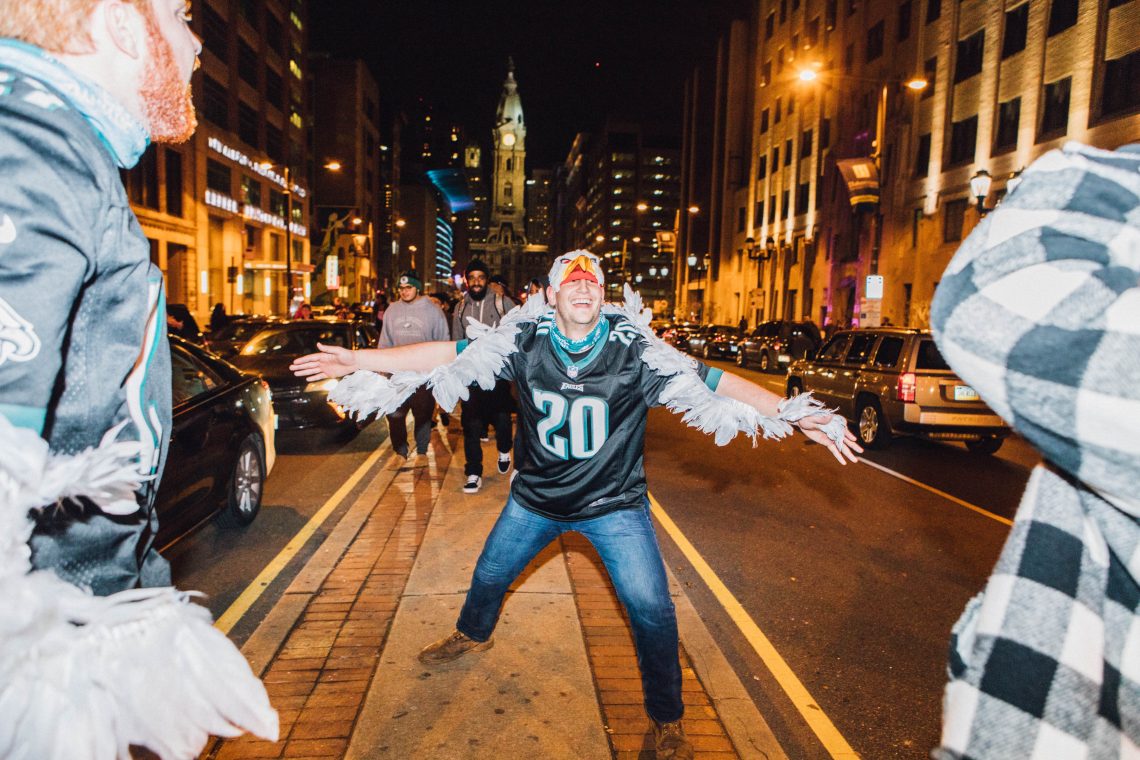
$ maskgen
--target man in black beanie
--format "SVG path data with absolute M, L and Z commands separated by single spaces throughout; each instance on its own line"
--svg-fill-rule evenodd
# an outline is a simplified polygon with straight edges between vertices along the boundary
M 481 488 L 483 455 L 480 437 L 488 423 L 494 426 L 498 456 L 497 465 L 499 473 L 506 474 L 511 468 L 510 454 L 512 439 L 509 383 L 499 380 L 492 391 L 484 391 L 476 385 L 471 386 L 469 398 L 462 405 L 462 425 L 464 437 L 465 469 L 466 480 L 463 489 L 465 493 L 475 493 Z M 478 259 L 472 259 L 465 269 L 467 292 L 454 311 L 451 334 L 452 341 L 467 340 L 468 318 L 490 326 L 497 326 L 504 314 L 516 305 L 508 296 L 491 296 L 488 289 L 489 276 L 486 264 Z

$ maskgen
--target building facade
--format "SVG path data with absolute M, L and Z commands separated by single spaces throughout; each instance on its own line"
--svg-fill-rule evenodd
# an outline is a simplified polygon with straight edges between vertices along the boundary
M 290 299 L 287 278 L 291 272 L 294 300 L 310 295 L 309 214 L 312 166 L 304 138 L 311 111 L 308 87 L 307 2 L 303 0 L 204 0 L 195 7 L 193 28 L 203 41 L 200 70 L 193 77 L 193 92 L 200 123 L 194 136 L 186 145 L 152 147 L 138 166 L 123 177 L 132 205 L 151 244 L 152 258 L 166 272 L 168 302 L 184 304 L 201 319 L 219 302 L 231 313 L 285 313 Z
M 334 296 L 339 296 L 347 303 L 370 301 L 382 283 L 379 273 L 390 270 L 391 251 L 376 248 L 377 231 L 385 227 L 385 196 L 382 188 L 384 152 L 381 147 L 379 86 L 362 61 L 315 58 L 312 62 L 314 88 L 314 115 L 312 131 L 315 170 L 314 185 L 314 239 L 317 243 L 312 254 L 316 277 L 312 287 L 312 301 L 316 304 L 331 303 Z
M 674 140 L 645 134 L 642 125 L 610 121 L 597 134 L 578 134 L 558 174 L 551 234 L 562 250 L 586 248 L 601 256 L 606 272 L 606 295 L 609 300 L 621 300 L 625 282 L 634 287 L 657 316 L 673 313 L 673 237 L 680 195 L 680 151 Z
M 530 178 L 526 180 L 525 197 L 527 239 L 534 244 L 549 247 L 551 235 L 551 210 L 554 173 L 551 169 L 533 169 Z
M 980 217 L 971 179 L 983 175 L 992 180 L 982 208 L 992 207 L 1008 189 L 1008 181 L 1041 154 L 1074 139 L 1107 149 L 1140 139 L 1140 57 L 1140 0 L 865 0 L 759 0 L 749 21 L 735 22 L 722 39 L 711 64 L 696 70 L 685 91 L 685 197 L 696 212 L 682 215 L 678 231 L 678 312 L 718 322 L 809 318 L 821 325 L 869 325 L 887 319 L 896 324 L 926 326 L 932 294 L 952 254 Z

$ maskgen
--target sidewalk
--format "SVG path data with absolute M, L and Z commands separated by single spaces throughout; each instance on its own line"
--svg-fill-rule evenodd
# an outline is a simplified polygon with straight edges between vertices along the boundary
M 434 670 L 416 661 L 418 649 L 451 631 L 483 542 L 507 497 L 507 477 L 495 473 L 493 447 L 486 448 L 485 463 L 491 465 L 480 494 L 462 494 L 462 457 L 450 455 L 462 443 L 457 431 L 435 430 L 428 467 L 390 470 L 383 459 L 363 492 L 243 648 L 255 671 L 262 674 L 281 721 L 281 741 L 272 743 L 246 738 L 214 743 L 202 758 L 349 758 L 353 760 L 388 758 L 652 758 L 652 743 L 631 636 L 611 586 L 591 545 L 576 534 L 546 548 L 524 572 L 507 598 L 491 650 Z M 674 579 L 670 576 L 681 631 L 685 726 L 699 758 L 783 758 L 783 752 Z

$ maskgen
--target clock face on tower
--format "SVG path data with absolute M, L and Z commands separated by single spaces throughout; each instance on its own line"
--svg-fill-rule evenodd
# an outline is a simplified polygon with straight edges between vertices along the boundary
M 514 133 L 509 132 L 502 135 L 501 141 L 504 146 L 509 147 L 513 146 L 516 141 L 516 137 Z

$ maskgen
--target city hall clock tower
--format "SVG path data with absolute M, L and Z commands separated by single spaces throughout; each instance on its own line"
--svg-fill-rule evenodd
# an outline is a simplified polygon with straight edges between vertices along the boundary
M 491 217 L 487 241 L 488 246 L 525 246 L 525 185 L 526 127 L 512 58 L 509 62 L 508 74 L 502 90 L 493 131 L 493 183 Z

